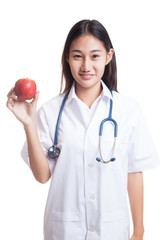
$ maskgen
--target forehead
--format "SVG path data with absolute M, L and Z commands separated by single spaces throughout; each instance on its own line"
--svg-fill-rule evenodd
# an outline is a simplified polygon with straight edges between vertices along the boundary
M 102 51 L 106 51 L 106 50 L 102 41 L 101 41 L 97 38 L 94 36 L 90 34 L 84 34 L 86 35 L 82 35 L 74 40 L 71 45 L 70 47 L 70 51 L 74 50 L 75 49 L 82 50 L 80 51 L 86 50 L 91 51 L 95 49 L 98 49 Z

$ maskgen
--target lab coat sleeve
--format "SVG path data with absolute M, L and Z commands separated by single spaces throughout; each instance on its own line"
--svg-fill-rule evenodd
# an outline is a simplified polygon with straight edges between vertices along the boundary
M 128 172 L 140 172 L 147 169 L 154 168 L 160 165 L 160 160 L 158 156 L 151 136 L 149 131 L 142 111 L 140 105 L 136 106 L 135 116 L 133 116 L 133 126 L 128 144 L 129 144 L 128 149 Z
M 54 170 L 55 165 L 55 161 L 50 159 L 48 156 L 48 148 L 52 146 L 53 144 L 53 142 L 50 135 L 50 130 L 47 121 L 44 109 L 41 107 L 37 114 L 37 124 L 39 139 L 43 150 L 48 160 L 49 164 L 49 166 L 51 174 L 51 176 Z M 23 159 L 27 164 L 30 167 L 29 159 L 28 154 L 27 140 L 24 144 L 24 145 L 21 152 L 21 156 Z

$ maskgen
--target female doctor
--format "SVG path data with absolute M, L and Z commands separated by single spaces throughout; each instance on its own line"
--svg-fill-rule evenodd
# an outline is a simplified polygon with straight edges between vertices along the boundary
M 143 182 L 142 171 L 160 165 L 140 107 L 134 100 L 122 95 L 117 92 L 116 60 L 114 50 L 106 29 L 97 20 L 82 20 L 74 25 L 70 31 L 66 40 L 62 57 L 62 77 L 61 93 L 43 105 L 36 115 L 36 108 L 39 92 L 36 93 L 35 97 L 31 103 L 19 101 L 12 88 L 8 95 L 7 106 L 22 123 L 26 134 L 26 142 L 22 151 L 22 156 L 30 167 L 37 181 L 45 184 L 51 177 L 51 184 L 45 211 L 44 224 L 44 240 L 51 240 L 142 240 L 144 232 L 143 217 Z M 133 223 L 133 233 L 130 239 L 129 212 L 127 202 L 127 193 L 128 193 Z M 63 93 L 62 87 L 65 82 Z

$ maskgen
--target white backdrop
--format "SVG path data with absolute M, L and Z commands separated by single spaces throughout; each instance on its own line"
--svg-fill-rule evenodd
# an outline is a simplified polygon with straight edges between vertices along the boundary
M 90 19 L 97 19 L 105 26 L 109 33 L 116 53 L 118 69 L 118 88 L 120 92 L 136 99 L 142 106 L 146 119 L 159 154 L 160 156 L 159 141 L 160 128 L 159 124 L 160 120 L 159 106 L 160 102 L 159 89 L 160 74 L 159 69 L 160 43 L 159 24 L 160 20 L 159 9 L 159 1 L 154 0 L 150 1 L 136 0 L 132 1 L 124 0 L 104 0 L 106 1 L 82 0 L 78 1 L 72 0 L 63 1 L 39 0 L 0 0 L 0 7 L 0 95 L 0 147 L 1 151 L 0 168 L 0 239 L 7 240 L 13 239 L 20 240 L 26 240 L 30 239 L 39 240 L 43 240 L 43 217 L 49 184 L 42 185 L 35 181 L 29 169 L 20 156 L 20 151 L 24 141 L 25 137 L 22 125 L 18 122 L 5 106 L 6 102 L 6 95 L 17 79 L 27 77 L 34 79 L 37 83 L 40 92 L 39 107 L 46 101 L 59 93 L 61 72 L 61 55 L 66 37 L 70 29 L 76 22 L 85 18 Z M 145 209 L 144 220 L 146 230 L 144 240 L 160 239 L 159 223 L 160 207 L 160 168 L 144 172 L 145 194 L 144 192 L 145 200 L 144 205 Z

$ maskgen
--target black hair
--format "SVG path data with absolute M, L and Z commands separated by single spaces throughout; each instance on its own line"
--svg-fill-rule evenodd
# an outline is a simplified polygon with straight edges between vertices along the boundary
M 62 89 L 64 81 L 65 79 L 65 84 L 63 92 L 65 92 L 71 88 L 72 84 L 74 81 L 67 58 L 69 54 L 70 47 L 73 41 L 80 36 L 86 34 L 90 34 L 97 38 L 98 39 L 103 43 L 106 50 L 108 53 L 113 47 L 110 38 L 107 31 L 104 27 L 99 21 L 95 20 L 82 20 L 78 22 L 71 28 L 71 29 L 68 35 L 65 43 L 63 52 L 62 57 L 62 73 L 61 84 L 61 88 L 60 92 L 62 93 Z M 104 73 L 102 77 L 103 82 L 105 83 L 110 90 L 114 90 L 117 91 L 117 70 L 115 53 L 114 51 L 112 58 L 112 59 L 105 67 Z

